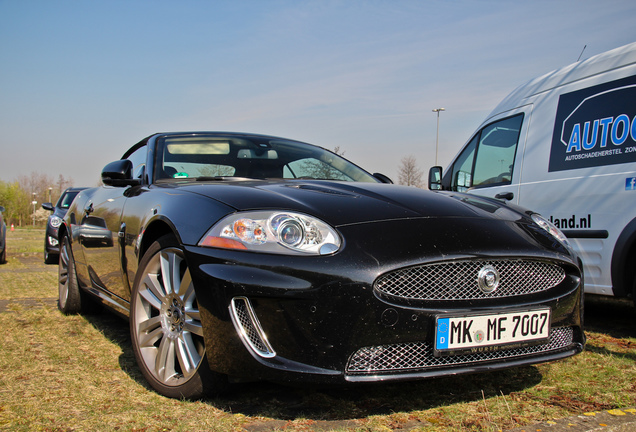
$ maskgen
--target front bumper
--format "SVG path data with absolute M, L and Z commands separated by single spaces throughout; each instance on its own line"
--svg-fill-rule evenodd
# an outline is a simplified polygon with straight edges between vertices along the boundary
M 495 300 L 409 301 L 383 296 L 374 285 L 375 279 L 389 271 L 427 261 L 424 257 L 411 255 L 409 260 L 378 260 L 376 256 L 350 248 L 337 255 L 325 257 L 295 257 L 267 255 L 189 247 L 186 252 L 197 293 L 206 342 L 208 360 L 212 369 L 233 377 L 291 382 L 333 383 L 371 381 L 402 380 L 495 369 L 550 361 L 570 356 L 582 351 L 585 341 L 582 325 L 582 283 L 580 271 L 574 263 L 558 256 L 559 263 L 566 271 L 567 276 L 558 286 L 542 292 Z M 544 344 L 438 358 L 433 353 L 436 314 L 487 312 L 546 306 L 552 310 L 550 340 Z M 547 260 L 545 252 L 536 257 L 524 255 L 524 258 Z M 449 259 L 483 259 L 479 257 L 454 256 Z
M 55 255 L 59 254 L 59 246 L 58 233 L 58 229 L 52 227 L 48 223 L 45 235 L 45 249 L 46 253 L 51 254 L 55 254 Z

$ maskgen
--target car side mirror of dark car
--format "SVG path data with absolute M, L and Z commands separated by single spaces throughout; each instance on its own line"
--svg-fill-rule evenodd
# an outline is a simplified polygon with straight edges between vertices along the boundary
M 49 202 L 45 203 L 42 203 L 42 208 L 46 210 L 53 211 L 54 211 L 54 206 Z
M 117 160 L 106 165 L 102 171 L 101 177 L 104 184 L 108 186 L 128 186 L 139 185 L 142 181 L 139 179 L 133 179 L 132 176 L 133 165 L 131 161 L 127 159 Z
M 442 190 L 442 166 L 434 166 L 430 168 L 428 182 L 429 190 Z
M 374 177 L 380 181 L 380 182 L 389 184 L 393 184 L 393 181 L 387 176 L 381 173 L 374 173 L 373 176 Z
M 2 206 L 0 206 L 0 213 L 5 211 L 5 208 Z

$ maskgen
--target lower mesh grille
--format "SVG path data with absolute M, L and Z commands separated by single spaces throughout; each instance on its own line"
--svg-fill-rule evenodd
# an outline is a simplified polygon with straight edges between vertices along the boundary
M 235 297 L 231 303 L 231 309 L 234 326 L 247 347 L 251 349 L 260 356 L 268 358 L 275 356 L 275 352 L 270 345 L 264 332 L 254 312 L 251 304 L 247 298 L 243 297 Z
M 574 332 L 571 327 L 553 328 L 548 342 L 544 344 L 491 352 L 484 352 L 444 357 L 434 357 L 432 344 L 421 342 L 387 345 L 361 348 L 350 359 L 346 369 L 346 375 L 362 375 L 384 373 L 414 372 L 418 370 L 457 365 L 466 365 L 495 360 L 512 359 L 529 355 L 546 353 L 564 348 L 573 343 Z

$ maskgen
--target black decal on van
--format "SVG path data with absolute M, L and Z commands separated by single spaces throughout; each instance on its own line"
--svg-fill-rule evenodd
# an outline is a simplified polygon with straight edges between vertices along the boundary
M 561 95 L 558 104 L 552 140 L 549 164 L 549 172 L 607 165 L 618 164 L 636 161 L 636 76 L 626 78 Z

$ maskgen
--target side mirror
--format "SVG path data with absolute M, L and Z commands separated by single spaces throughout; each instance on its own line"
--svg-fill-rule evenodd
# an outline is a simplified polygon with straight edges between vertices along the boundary
M 393 181 L 387 176 L 383 174 L 379 173 L 374 173 L 373 176 L 374 177 L 382 182 L 382 183 L 393 184 Z
M 442 166 L 435 166 L 430 168 L 428 182 L 429 190 L 442 190 Z
M 2 206 L 0 206 L 0 213 L 5 211 L 5 208 Z
M 54 211 L 54 205 L 53 207 L 52 203 L 42 203 L 42 208 L 46 210 L 53 211 Z
M 138 179 L 132 179 L 132 173 L 133 165 L 131 161 L 126 159 L 115 161 L 106 165 L 102 171 L 101 177 L 104 184 L 110 186 L 129 186 L 138 185 L 142 182 Z

